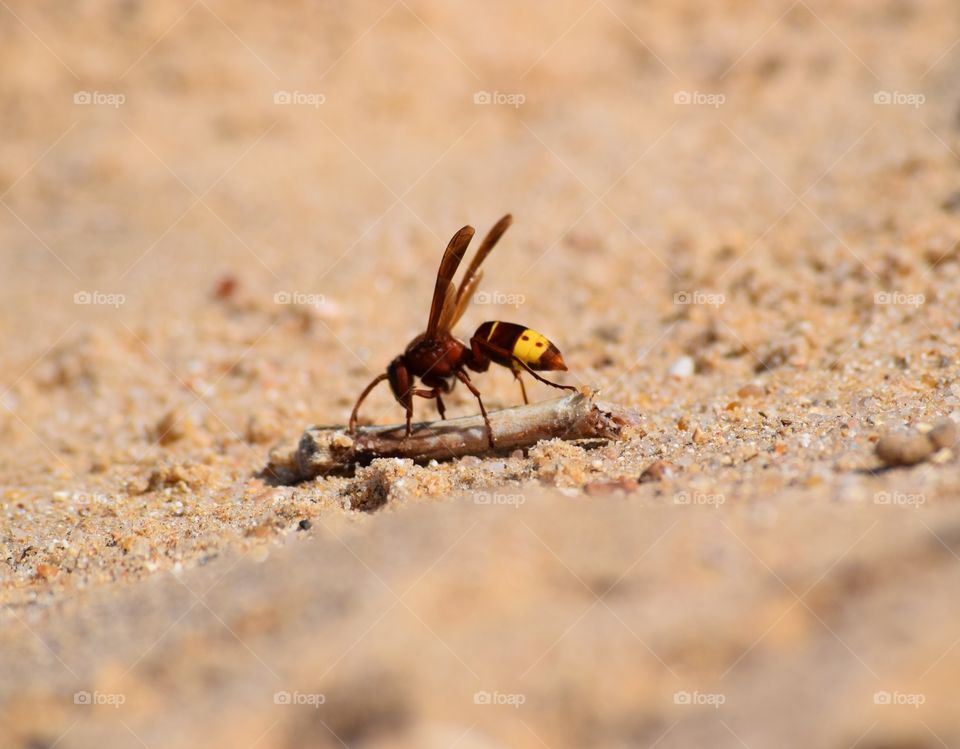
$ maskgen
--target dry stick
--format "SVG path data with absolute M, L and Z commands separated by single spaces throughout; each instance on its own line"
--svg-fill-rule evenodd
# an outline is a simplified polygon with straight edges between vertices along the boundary
M 356 464 L 365 464 L 376 458 L 406 458 L 421 462 L 432 459 L 443 460 L 468 455 L 479 456 L 533 446 L 540 440 L 558 438 L 572 440 L 590 438 L 613 439 L 619 437 L 624 426 L 639 424 L 639 414 L 631 409 L 596 401 L 594 393 L 585 390 L 562 398 L 498 411 L 489 415 L 497 449 L 491 450 L 488 444 L 485 424 L 481 416 L 414 424 L 412 435 L 404 439 L 405 425 L 359 427 L 355 436 L 349 435 L 344 427 L 311 427 L 304 433 L 294 454 L 289 452 L 272 454 L 269 469 L 278 475 L 293 474 L 301 480 L 348 470 Z

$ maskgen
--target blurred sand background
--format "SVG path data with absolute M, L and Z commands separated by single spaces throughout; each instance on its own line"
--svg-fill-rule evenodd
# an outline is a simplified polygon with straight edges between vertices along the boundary
M 271 2 L 88 0 L 73 4 L 0 1 L 0 330 L 3 368 L 0 387 L 0 745 L 7 747 L 642 747 L 960 747 L 955 698 L 960 684 L 960 478 L 954 449 L 914 469 L 880 470 L 873 444 L 883 431 L 960 417 L 958 252 L 960 201 L 960 8 L 947 0 L 696 2 Z M 261 475 L 271 449 L 315 423 L 344 423 L 357 393 L 424 325 L 438 260 L 449 235 L 468 222 L 482 232 L 508 210 L 516 221 L 489 263 L 480 299 L 459 327 L 464 338 L 484 319 L 509 319 L 541 330 L 565 352 L 569 384 L 588 384 L 643 413 L 643 428 L 611 445 L 541 444 L 527 455 L 422 466 L 382 461 L 349 477 L 284 486 Z M 489 408 L 516 404 L 519 392 L 506 370 L 476 376 Z M 383 387 L 363 411 L 380 424 L 403 414 Z M 660 482 L 632 483 L 657 459 L 673 467 Z M 461 389 L 447 400 L 452 414 L 474 413 L 473 398 Z M 554 390 L 528 384 L 532 398 L 554 397 Z

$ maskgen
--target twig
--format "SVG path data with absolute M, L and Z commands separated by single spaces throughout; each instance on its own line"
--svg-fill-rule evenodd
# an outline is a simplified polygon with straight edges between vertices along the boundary
M 555 438 L 573 440 L 589 438 L 612 439 L 619 437 L 624 426 L 637 424 L 640 416 L 633 410 L 597 401 L 593 394 L 585 391 L 561 398 L 494 412 L 489 415 L 497 450 L 490 450 L 483 418 L 476 416 L 415 424 L 411 435 L 404 440 L 405 425 L 359 427 L 355 436 L 348 435 L 344 427 L 311 427 L 304 432 L 296 449 L 277 450 L 272 453 L 268 472 L 275 477 L 303 480 L 326 474 L 348 471 L 358 464 L 367 464 L 375 458 L 394 457 L 424 462 L 432 459 L 443 460 L 469 455 L 480 456 L 531 447 L 541 440 Z

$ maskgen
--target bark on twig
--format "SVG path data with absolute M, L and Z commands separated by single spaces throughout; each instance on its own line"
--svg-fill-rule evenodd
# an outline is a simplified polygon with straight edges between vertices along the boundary
M 406 458 L 421 462 L 433 459 L 444 460 L 469 455 L 480 456 L 531 447 L 540 440 L 558 438 L 573 440 L 589 438 L 613 439 L 619 437 L 623 427 L 638 423 L 639 415 L 633 410 L 597 401 L 592 393 L 580 392 L 561 398 L 499 411 L 489 414 L 497 450 L 490 450 L 483 418 L 479 415 L 449 420 L 414 424 L 411 436 L 404 439 L 405 425 L 359 427 L 355 436 L 348 435 L 345 427 L 312 427 L 305 431 L 295 452 L 274 452 L 268 471 L 277 476 L 295 476 L 301 480 L 350 470 L 357 464 L 364 465 L 376 458 L 391 457 Z

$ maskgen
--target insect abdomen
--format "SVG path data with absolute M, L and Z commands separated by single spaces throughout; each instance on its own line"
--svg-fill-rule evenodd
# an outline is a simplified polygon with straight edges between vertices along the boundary
M 484 322 L 477 330 L 475 336 L 487 341 L 490 345 L 489 354 L 490 358 L 497 363 L 518 370 L 522 368 L 516 361 L 517 358 L 533 370 L 565 370 L 566 366 L 558 349 L 544 335 L 522 325 L 499 321 Z

